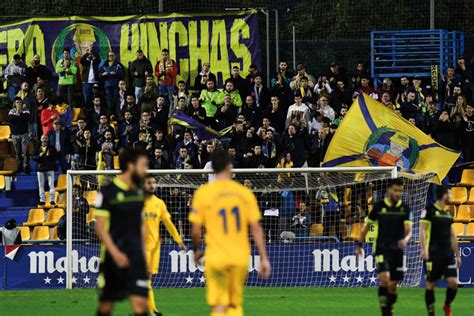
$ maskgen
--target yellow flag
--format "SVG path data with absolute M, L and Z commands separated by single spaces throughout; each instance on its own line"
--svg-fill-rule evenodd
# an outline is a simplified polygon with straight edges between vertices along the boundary
M 435 173 L 437 177 L 433 181 L 439 183 L 443 180 L 460 155 L 460 153 L 442 146 L 405 119 L 393 111 L 365 94 L 361 94 L 355 100 L 333 137 L 324 158 L 324 167 L 349 166 L 397 166 L 400 172 L 415 173 Z

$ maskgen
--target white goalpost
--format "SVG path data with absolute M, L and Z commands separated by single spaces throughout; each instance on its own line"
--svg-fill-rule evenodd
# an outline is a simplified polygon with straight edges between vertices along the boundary
M 374 203 L 384 197 L 388 180 L 399 176 L 396 167 L 341 167 L 333 168 L 249 169 L 234 169 L 234 179 L 253 189 L 260 206 L 268 251 L 273 268 L 273 275 L 267 282 L 258 279 L 259 258 L 253 249 L 249 267 L 248 286 L 306 286 L 329 287 L 339 286 L 356 287 L 377 285 L 375 262 L 370 249 L 377 229 L 371 229 L 366 239 L 363 258 L 358 258 L 354 255 L 355 241 L 358 237 L 365 218 L 371 210 Z M 95 233 L 94 204 L 95 194 L 100 187 L 109 183 L 120 172 L 109 170 L 68 170 L 66 209 L 67 226 L 66 239 L 66 288 L 96 288 L 99 268 L 100 243 Z M 213 177 L 211 170 L 152 170 L 148 172 L 156 177 L 158 184 L 156 195 L 164 200 L 175 224 L 186 243 L 190 245 L 188 214 L 193 191 Z M 165 229 L 160 228 L 161 250 L 159 274 L 153 278 L 153 286 L 158 287 L 197 287 L 206 285 L 202 266 L 195 265 L 192 251 L 180 252 Z M 422 263 L 419 250 L 418 224 L 421 212 L 424 208 L 431 174 L 406 177 L 402 175 L 405 186 L 404 200 L 412 209 L 414 221 L 414 233 L 412 241 L 405 251 L 405 277 L 402 286 L 419 286 L 422 274 Z

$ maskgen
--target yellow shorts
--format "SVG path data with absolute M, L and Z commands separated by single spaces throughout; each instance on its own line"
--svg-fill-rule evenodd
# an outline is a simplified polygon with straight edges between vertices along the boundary
M 160 246 L 158 245 L 157 247 L 149 249 L 145 249 L 147 266 L 148 268 L 148 273 L 154 275 L 154 274 L 158 274 L 160 258 Z
M 242 304 L 243 289 L 248 273 L 248 266 L 231 266 L 215 267 L 211 265 L 206 265 L 205 272 L 207 291 L 207 300 L 209 306 L 238 306 Z

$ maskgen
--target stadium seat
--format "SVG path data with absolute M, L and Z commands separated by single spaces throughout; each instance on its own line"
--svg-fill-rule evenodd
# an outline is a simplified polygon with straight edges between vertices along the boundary
M 46 204 L 44 205 L 38 205 L 38 208 L 43 208 L 43 209 L 56 207 L 57 206 L 52 206 L 50 203 L 50 193 L 51 192 L 47 191 L 45 193 Z
M 55 196 L 54 201 L 56 204 L 57 205 L 51 205 L 50 202 L 50 194 L 48 190 L 46 193 L 45 191 L 46 203 L 46 204 L 41 206 L 39 205 L 38 204 L 38 208 L 48 209 L 53 208 L 63 208 L 65 207 L 64 194 L 65 196 L 64 191 L 61 195 L 59 192 L 55 192 Z M 59 198 L 62 197 L 62 199 Z
M 457 212 L 456 214 L 457 209 L 456 206 L 451 204 L 452 205 L 446 205 L 446 206 L 445 210 L 449 212 L 453 217 L 456 217 Z
M 57 228 L 59 227 L 55 226 L 54 225 L 52 232 L 51 237 L 50 235 L 50 240 L 59 240 L 58 234 L 57 232 Z
M 58 178 L 55 190 L 60 193 L 63 192 L 65 192 L 67 188 L 67 175 L 65 174 L 60 174 L 58 177 Z
M 0 175 L 7 175 L 7 176 L 16 174 L 18 170 L 18 161 L 14 158 L 5 158 L 3 164 L 3 170 L 0 170 Z
M 309 235 L 313 237 L 315 237 L 322 236 L 323 234 L 324 229 L 322 224 L 312 224 L 310 228 L 310 232 Z
M 34 157 L 36 153 L 34 152 L 36 152 L 35 143 L 32 141 L 31 140 L 28 144 L 28 155 L 29 153 L 30 157 Z
M 352 241 L 359 240 L 362 228 L 364 224 L 365 223 L 353 223 L 351 226 L 350 233 L 348 237 L 349 240 L 354 240 Z
M 458 186 L 467 186 L 471 187 L 474 186 L 474 169 L 464 169 L 462 173 L 461 181 L 458 184 Z
M 469 196 L 469 197 L 467 201 L 465 202 L 468 204 L 474 204 L 474 187 L 472 187 L 471 189 L 470 187 Z
M 9 125 L 0 125 L 0 141 L 12 141 L 10 137 L 11 133 L 11 130 Z
M 467 188 L 465 187 L 453 187 L 452 190 L 452 198 L 451 203 L 457 205 L 459 205 L 465 203 L 467 200 Z
M 119 156 L 117 155 L 118 156 L 114 156 L 113 164 L 114 168 L 114 170 L 119 170 L 120 168 L 119 160 Z
M 462 238 L 463 240 L 470 241 L 474 241 L 474 223 L 469 223 L 466 228 L 465 235 L 470 236 L 468 237 Z
M 4 175 L 0 175 L 0 190 L 4 190 L 5 188 L 6 183 L 5 182 L 5 177 Z
M 473 221 L 474 217 L 473 211 L 471 211 L 472 206 L 470 205 L 460 205 L 457 212 L 455 219 L 454 217 L 454 222 L 458 222 L 467 223 L 471 221 Z
M 461 223 L 454 223 L 452 226 L 453 229 L 456 236 L 463 235 L 464 235 L 465 229 L 465 224 Z
M 31 209 L 29 212 L 27 221 L 23 223 L 23 226 L 35 226 L 42 225 L 45 219 L 45 214 L 43 209 Z
M 64 214 L 64 210 L 61 208 L 53 208 L 48 211 L 47 220 L 42 224 L 45 226 L 53 226 L 57 225 L 59 220 Z
M 13 155 L 14 150 L 13 148 L 13 144 L 9 142 L 4 141 L 0 141 L 0 159 L 11 158 Z
M 17 226 L 17 227 L 20 231 L 21 232 L 21 236 L 22 240 L 29 240 L 30 238 L 30 229 L 29 227 L 21 226 Z
M 80 108 L 73 108 L 73 112 L 72 125 L 75 126 L 77 125 L 77 122 L 80 117 L 82 113 L 81 112 L 82 109 Z
M 38 226 L 34 228 L 33 233 L 32 240 L 48 240 L 50 237 L 49 227 L 47 226 Z
M 85 191 L 84 194 L 84 198 L 88 201 L 89 205 L 94 206 L 97 193 L 97 191 Z

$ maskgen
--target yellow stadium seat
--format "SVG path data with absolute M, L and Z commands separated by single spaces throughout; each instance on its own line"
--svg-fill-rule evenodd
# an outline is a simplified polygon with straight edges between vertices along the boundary
M 114 169 L 115 170 L 119 170 L 120 168 L 119 160 L 119 156 L 117 155 L 115 156 L 114 157 L 113 163 Z
M 50 237 L 50 240 L 59 240 L 58 233 L 57 234 L 57 229 L 58 227 L 56 226 L 54 227 L 53 228 L 52 233 Z
M 461 181 L 458 184 L 458 186 L 470 186 L 468 187 L 474 186 L 474 169 L 464 169 L 462 173 Z
M 467 201 L 465 202 L 468 204 L 474 204 L 474 187 L 472 188 L 470 188 L 469 197 Z
M 465 187 L 453 187 L 452 190 L 452 198 L 451 203 L 457 205 L 459 205 L 465 203 L 467 200 L 467 188 Z
M 322 224 L 312 224 L 310 228 L 310 236 L 315 237 L 324 235 L 323 234 L 324 228 Z
M 81 116 L 82 112 L 82 109 L 80 108 L 73 108 L 73 112 L 72 125 L 77 125 L 77 122 Z
M 0 175 L 12 175 L 17 173 L 18 169 L 18 161 L 14 158 L 5 158 L 3 164 L 3 170 L 0 170 Z
M 463 240 L 470 241 L 474 241 L 474 223 L 471 223 L 467 225 L 465 235 L 471 236 L 473 237 L 469 237 L 463 238 Z
M 55 192 L 55 196 L 54 201 L 56 205 L 51 205 L 50 202 L 50 194 L 48 190 L 46 193 L 45 191 L 46 204 L 41 206 L 39 205 L 38 204 L 38 208 L 48 209 L 53 208 L 65 208 L 65 200 L 64 196 L 65 196 L 64 192 L 60 194 L 59 192 Z
M 56 188 L 55 187 L 56 192 L 61 192 L 59 193 L 66 191 L 67 187 L 67 175 L 65 174 L 60 174 L 58 178 Z
M 446 206 L 445 210 L 449 212 L 453 217 L 457 217 L 456 216 L 457 209 L 456 206 L 451 204 L 452 205 L 446 205 Z
M 21 236 L 22 240 L 29 240 L 30 238 L 30 229 L 29 227 L 21 226 L 17 226 L 17 227 L 20 231 L 21 232 Z
M 359 240 L 362 228 L 364 224 L 365 223 L 353 223 L 351 226 L 350 233 L 348 237 L 349 240 Z
M 93 206 L 95 204 L 96 194 L 97 196 L 97 191 L 85 191 L 84 194 L 84 199 L 85 197 L 89 204 L 89 205 Z
M 50 193 L 51 192 L 47 191 L 45 193 L 45 200 L 46 204 L 44 205 L 38 205 L 38 208 L 42 208 L 44 209 L 56 207 L 56 206 L 51 205 L 50 202 Z
M 463 235 L 464 235 L 465 229 L 465 224 L 461 223 L 454 223 L 452 226 L 453 229 L 456 236 Z
M 0 175 L 0 190 L 4 190 L 5 188 L 5 183 L 6 185 L 5 181 L 5 177 L 4 175 Z
M 11 136 L 11 130 L 9 125 L 0 125 L 0 141 L 11 141 L 10 134 Z
M 53 208 L 48 211 L 47 220 L 42 224 L 45 226 L 53 226 L 57 225 L 59 220 L 64 214 L 64 210 L 61 208 Z
M 33 231 L 33 235 L 32 240 L 48 240 L 50 237 L 49 227 L 47 226 L 36 226 Z
M 458 222 L 467 223 L 473 220 L 474 216 L 473 211 L 474 213 L 474 208 L 470 205 L 460 205 L 457 212 L 456 216 L 454 219 L 455 222 Z M 473 210 L 470 209 L 473 208 Z
M 45 219 L 45 214 L 43 209 L 31 209 L 29 212 L 27 222 L 25 222 L 24 221 L 23 226 L 35 226 L 42 225 Z

